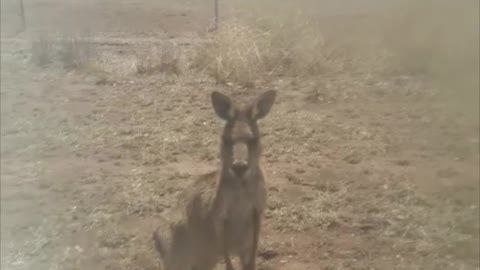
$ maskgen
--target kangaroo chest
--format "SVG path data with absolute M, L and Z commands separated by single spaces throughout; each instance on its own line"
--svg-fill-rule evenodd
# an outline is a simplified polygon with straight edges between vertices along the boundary
M 230 190 L 228 200 L 229 202 L 225 210 L 225 217 L 228 222 L 227 236 L 232 244 L 233 248 L 240 248 L 245 244 L 247 240 L 252 238 L 253 221 L 254 213 L 256 212 L 261 215 L 265 204 L 265 189 L 263 183 L 255 183 L 255 185 L 250 185 L 243 183 L 239 183 L 234 189 Z
M 231 204 L 229 204 L 227 210 L 226 208 L 227 219 L 234 221 L 241 224 L 246 222 L 252 218 L 253 211 L 255 210 L 258 204 L 257 201 L 256 191 L 240 190 L 239 191 L 233 192 L 231 198 Z

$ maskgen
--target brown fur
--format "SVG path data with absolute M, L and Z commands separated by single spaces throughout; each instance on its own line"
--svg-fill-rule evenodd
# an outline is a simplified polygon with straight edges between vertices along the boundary
M 181 210 L 177 220 L 172 223 L 168 232 L 161 235 L 160 229 L 153 233 L 153 237 L 156 248 L 159 252 L 166 270 L 212 270 L 221 259 L 225 260 L 227 270 L 234 270 L 230 256 L 239 256 L 242 270 L 255 270 L 255 261 L 260 231 L 261 221 L 266 204 L 266 192 L 264 176 L 260 164 L 261 146 L 257 120 L 267 115 L 275 99 L 275 91 L 267 91 L 247 106 L 239 107 L 233 104 L 229 98 L 217 92 L 212 93 L 212 104 L 217 115 L 226 121 L 221 140 L 221 169 L 217 172 L 206 175 L 194 183 L 193 187 L 182 196 Z M 236 170 L 233 158 L 234 144 L 243 143 L 248 146 L 248 159 L 245 163 L 246 167 L 241 170 Z

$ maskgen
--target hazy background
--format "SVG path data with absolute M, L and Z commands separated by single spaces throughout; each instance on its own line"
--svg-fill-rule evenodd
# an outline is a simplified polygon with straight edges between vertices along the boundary
M 84 269 L 145 270 L 162 269 L 151 240 L 151 232 L 171 217 L 170 211 L 178 205 L 176 198 L 199 176 L 217 168 L 221 122 L 215 117 L 209 101 L 210 92 L 217 89 L 239 102 L 272 88 L 279 92 L 272 112 L 261 123 L 264 152 L 263 163 L 268 176 L 268 202 L 258 258 L 258 270 L 353 270 L 378 269 L 420 270 L 452 269 L 478 270 L 480 246 L 479 113 L 479 1 L 414 0 L 275 0 L 220 0 L 220 28 L 213 32 L 213 0 L 25 0 L 26 30 L 21 32 L 19 0 L 1 0 L 1 268 L 16 270 Z

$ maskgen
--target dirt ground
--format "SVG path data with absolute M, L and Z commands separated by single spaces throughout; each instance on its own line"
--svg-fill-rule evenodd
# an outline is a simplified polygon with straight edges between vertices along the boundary
M 217 90 L 243 98 L 252 97 L 266 89 L 276 89 L 279 94 L 271 114 L 261 122 L 264 148 L 264 165 L 268 178 L 268 202 L 258 261 L 259 270 L 369 269 L 479 269 L 479 117 L 470 110 L 458 110 L 427 79 L 408 76 L 377 77 L 360 83 L 353 74 L 333 74 L 314 82 L 281 77 L 255 90 L 217 84 L 210 78 L 187 68 L 180 74 L 137 74 L 131 64 L 139 54 L 148 53 L 150 47 L 168 42 L 186 54 L 202 41 L 210 24 L 209 9 L 195 2 L 183 1 L 171 6 L 163 1 L 72 1 L 61 5 L 52 0 L 25 1 L 29 32 L 14 36 L 18 19 L 13 12 L 15 1 L 2 1 L 1 84 L 1 268 L 6 270 L 35 269 L 160 269 L 160 263 L 150 238 L 153 230 L 171 207 L 175 206 L 176 196 L 198 176 L 214 169 L 218 163 L 220 122 L 215 116 L 209 102 L 209 92 Z M 39 68 L 29 62 L 30 38 L 44 29 L 71 31 L 73 26 L 97 38 L 98 51 L 110 69 L 107 77 L 77 72 L 67 72 L 57 67 Z

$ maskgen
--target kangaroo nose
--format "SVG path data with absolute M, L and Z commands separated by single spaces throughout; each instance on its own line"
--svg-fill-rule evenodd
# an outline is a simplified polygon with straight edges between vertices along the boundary
M 243 161 L 236 161 L 232 164 L 232 168 L 234 172 L 237 176 L 243 176 L 243 175 L 246 171 L 248 167 L 248 166 L 247 162 Z

